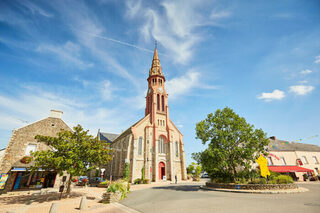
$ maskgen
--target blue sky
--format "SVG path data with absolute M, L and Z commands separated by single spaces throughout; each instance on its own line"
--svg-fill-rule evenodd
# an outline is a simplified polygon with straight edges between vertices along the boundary
M 48 116 L 51 108 L 64 111 L 63 119 L 71 126 L 79 123 L 95 135 L 100 127 L 101 131 L 119 133 L 144 116 L 144 98 L 146 93 L 148 70 L 151 64 L 154 47 L 154 40 L 158 40 L 158 51 L 166 81 L 166 87 L 169 94 L 170 115 L 183 134 L 188 163 L 191 163 L 191 153 L 203 149 L 201 142 L 195 139 L 195 124 L 205 118 L 207 114 L 227 105 L 257 128 L 261 128 L 270 136 L 274 135 L 278 138 L 293 141 L 302 138 L 302 142 L 320 145 L 320 137 L 310 138 L 320 133 L 320 1 L 273 0 L 269 1 L 221 1 L 201 0 L 179 1 L 151 1 L 135 0 L 121 1 L 111 0 L 89 1 L 7 1 L 1 0 L 0 8 L 0 148 L 4 148 L 7 144 L 13 129 L 18 128 Z

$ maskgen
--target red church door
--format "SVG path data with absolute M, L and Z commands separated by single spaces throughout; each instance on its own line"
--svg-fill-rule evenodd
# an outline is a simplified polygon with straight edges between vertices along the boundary
M 159 165 L 159 179 L 162 180 L 163 180 L 163 176 L 165 176 L 165 164 L 162 162 L 160 162 Z

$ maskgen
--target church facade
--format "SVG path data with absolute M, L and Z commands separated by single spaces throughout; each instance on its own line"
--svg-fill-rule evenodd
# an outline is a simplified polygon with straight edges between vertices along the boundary
M 106 166 L 104 175 L 107 179 L 111 176 L 115 179 L 123 177 L 126 163 L 129 163 L 130 171 L 130 182 L 142 177 L 144 169 L 144 178 L 154 182 L 169 180 L 174 181 L 176 175 L 178 181 L 185 180 L 187 176 L 186 171 L 184 146 L 183 141 L 183 136 L 178 129 L 170 119 L 169 114 L 168 95 L 165 89 L 165 81 L 156 47 L 148 77 L 148 88 L 146 98 L 145 116 L 119 135 L 98 132 L 98 138 L 109 142 L 114 154 L 113 160 Z

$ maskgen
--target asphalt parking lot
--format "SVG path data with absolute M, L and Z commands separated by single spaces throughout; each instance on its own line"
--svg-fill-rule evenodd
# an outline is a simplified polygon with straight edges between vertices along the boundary
M 312 183 L 314 182 L 301 184 L 299 186 L 310 189 L 308 192 L 292 194 L 250 194 L 223 192 L 211 191 L 205 191 L 200 189 L 198 184 L 188 183 L 190 184 L 172 184 L 168 186 L 153 187 L 148 189 L 131 192 L 126 199 L 122 200 L 120 203 L 135 210 L 146 213 L 169 212 L 225 212 L 237 212 L 241 213 L 256 212 L 268 212 L 313 213 L 320 213 L 320 182 Z

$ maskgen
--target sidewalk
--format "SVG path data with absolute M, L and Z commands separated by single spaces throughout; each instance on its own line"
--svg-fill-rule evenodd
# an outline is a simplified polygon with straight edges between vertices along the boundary
M 86 196 L 87 200 L 87 209 L 80 212 L 89 212 L 87 213 L 95 212 L 100 213 L 104 212 L 113 213 L 122 213 L 127 212 L 136 213 L 137 211 L 124 206 L 118 203 L 108 204 L 98 203 L 102 198 L 102 194 L 106 192 L 106 188 L 87 187 L 85 188 L 73 188 L 71 198 L 64 198 L 59 200 L 60 193 L 56 193 L 58 192 L 42 195 L 38 194 L 34 195 L 28 191 L 24 192 L 11 193 L 5 194 L 0 196 L 0 213 L 6 213 L 8 210 L 13 211 L 16 213 L 44 213 L 49 212 L 52 203 L 58 203 L 58 213 L 80 213 L 79 207 L 82 196 Z M 154 187 L 163 186 L 168 186 L 176 183 L 172 183 L 170 180 L 166 182 L 159 182 L 148 184 L 131 185 L 130 191 L 134 191 L 146 189 Z M 178 182 L 178 184 L 189 184 L 193 182 L 183 181 L 182 182 Z

